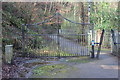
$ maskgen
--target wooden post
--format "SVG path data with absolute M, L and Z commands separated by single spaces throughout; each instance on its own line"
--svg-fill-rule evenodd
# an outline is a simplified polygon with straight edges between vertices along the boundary
M 91 58 L 94 58 L 94 40 L 92 40 L 92 53 Z
M 103 28 L 102 32 L 99 45 L 97 53 L 96 58 L 99 58 L 99 55 L 101 50 L 101 46 L 103 41 L 104 34 L 104 30 Z
M 94 25 L 92 25 L 92 51 L 91 58 L 94 58 Z

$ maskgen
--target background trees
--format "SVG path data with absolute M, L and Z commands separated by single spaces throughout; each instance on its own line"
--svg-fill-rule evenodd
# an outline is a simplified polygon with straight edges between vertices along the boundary
M 24 3 L 16 2 L 18 3 L 13 2 L 15 3 L 3 3 L 2 10 L 3 8 L 3 14 L 2 12 L 3 18 L 3 24 L 2 22 L 3 27 L 8 26 L 6 25 L 14 26 L 18 28 L 21 28 L 21 24 L 27 23 L 30 24 L 43 21 L 43 20 L 48 18 L 53 15 L 56 11 L 58 11 L 63 15 L 68 18 L 74 21 L 83 23 L 87 22 L 88 18 L 88 3 L 82 2 L 73 2 L 75 3 L 69 2 L 63 2 L 59 3 L 53 2 L 49 2 L 31 3 L 30 2 Z M 91 19 L 91 23 L 94 23 L 96 29 L 101 28 L 103 28 L 108 29 L 117 27 L 119 23 L 118 22 L 119 18 L 118 15 L 120 15 L 116 12 L 119 12 L 118 5 L 118 3 L 113 3 L 97 2 L 93 2 L 91 8 L 91 16 L 90 14 Z M 77 26 L 68 22 L 64 21 L 61 26 L 64 28 L 67 28 L 69 26 Z M 49 24 L 54 24 L 52 23 L 46 23 Z M 54 19 L 53 21 L 55 21 Z
M 118 5 L 118 3 L 105 3 L 101 2 L 103 3 L 99 2 L 95 2 L 97 3 L 92 3 L 91 16 L 91 22 L 95 24 L 95 28 L 98 29 L 104 29 L 108 30 L 109 29 L 118 28 L 119 24 L 118 26 L 118 20 L 119 20 L 117 11 Z
M 88 22 L 88 3 L 84 2 L 47 2 L 37 2 L 33 3 L 29 2 L 23 3 L 19 2 L 15 2 L 7 3 L 9 2 L 4 2 L 2 6 L 2 20 L 3 32 L 2 30 L 3 38 L 3 45 L 4 43 L 6 44 L 15 43 L 12 41 L 18 41 L 16 42 L 21 43 L 20 39 L 18 39 L 18 36 L 21 36 L 21 25 L 24 24 L 31 24 L 43 21 L 48 18 L 50 17 L 58 11 L 65 17 L 76 22 L 79 22 L 84 23 Z M 119 28 L 119 23 L 120 19 L 119 14 L 119 5 L 118 3 L 114 3 L 96 2 L 92 2 L 90 18 L 91 23 L 94 23 L 95 25 L 95 29 L 106 29 L 106 30 L 115 28 Z M 82 25 L 78 25 L 70 23 L 60 18 L 61 23 L 59 24 L 61 27 L 61 29 L 70 29 L 78 31 L 75 33 L 83 33 L 86 27 L 87 26 Z M 39 27 L 43 32 L 45 28 L 46 29 L 49 30 L 56 29 L 56 24 L 57 26 L 56 19 L 57 18 L 55 18 L 50 21 L 51 22 L 46 23 L 43 25 L 39 25 Z M 11 40 L 14 39 L 15 39 L 16 37 L 16 40 Z

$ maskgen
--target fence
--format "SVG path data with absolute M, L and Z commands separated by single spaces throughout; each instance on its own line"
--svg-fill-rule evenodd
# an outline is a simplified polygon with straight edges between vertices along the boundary
M 116 31 L 118 30 L 113 30 L 112 33 L 112 53 L 113 55 L 120 56 L 120 32 Z
M 41 56 L 59 56 L 57 57 L 64 56 L 90 56 L 89 44 L 90 44 L 88 39 L 90 38 L 88 32 L 85 31 L 89 30 L 87 31 L 91 30 L 89 29 L 90 27 L 93 33 L 94 28 L 93 30 L 94 25 L 89 23 L 81 23 L 75 22 L 66 18 L 59 13 L 54 14 L 53 16 L 46 20 L 42 22 L 33 24 L 29 24 L 23 25 L 22 30 L 22 41 L 23 39 L 22 43 L 24 44 L 22 44 L 23 54 L 25 51 L 25 49 L 27 53 L 32 54 L 32 53 L 34 54 L 36 53 Z M 72 30 L 71 31 L 64 34 L 60 35 L 60 30 L 59 32 L 60 27 L 59 22 L 59 18 L 61 18 L 67 21 L 77 25 L 84 25 L 84 28 L 80 29 L 79 32 L 80 33 L 74 33 L 74 30 Z M 53 18 L 56 17 L 57 21 L 58 24 L 54 26 L 50 27 L 52 28 L 50 29 L 44 26 L 40 28 L 40 26 L 38 29 L 38 25 L 43 25 L 49 21 Z M 94 54 L 94 51 L 91 53 Z M 52 32 L 50 31 L 48 30 L 52 30 Z M 93 35 L 92 38 L 93 40 Z M 42 32 L 43 30 L 43 34 Z M 72 33 L 70 32 L 72 31 Z
M 111 31 L 109 31 L 105 30 L 105 32 L 103 38 L 102 46 L 100 47 L 104 48 L 111 49 L 112 45 L 111 47 L 112 43 L 111 45 L 112 41 Z M 95 42 L 98 43 L 100 42 L 100 39 L 102 31 L 101 30 L 97 30 L 96 32 L 95 30 Z M 98 46 L 98 44 L 94 45 L 97 46 Z
M 102 48 L 106 48 L 110 50 L 111 48 L 111 52 L 114 56 L 115 55 L 119 56 L 120 54 L 119 55 L 120 51 L 120 32 L 117 31 L 119 30 L 110 30 L 112 31 L 108 30 L 110 31 L 106 30 L 103 38 Z M 97 30 L 99 31 L 95 31 L 95 42 L 99 42 L 100 40 L 101 30 Z M 96 44 L 96 46 L 97 46 L 97 45 Z
M 36 29 L 38 28 L 30 26 L 25 28 L 27 29 L 24 32 L 26 31 L 27 32 L 24 37 L 24 44 L 25 50 L 27 53 L 28 54 L 24 53 L 28 56 L 35 57 L 33 56 L 44 57 L 59 57 L 66 56 L 64 57 L 69 56 L 90 56 L 90 46 L 88 41 L 91 41 L 87 39 L 91 36 L 87 34 L 79 34 L 75 33 L 75 30 L 70 30 L 68 29 L 66 33 L 62 33 L 66 31 L 67 30 L 63 31 L 65 30 L 62 31 L 58 30 L 58 33 L 57 33 L 53 31 L 52 33 L 48 33 L 48 31 L 46 30 L 44 30 L 44 34 L 41 33 L 42 30 L 40 29 Z M 57 32 L 57 29 L 56 30 Z

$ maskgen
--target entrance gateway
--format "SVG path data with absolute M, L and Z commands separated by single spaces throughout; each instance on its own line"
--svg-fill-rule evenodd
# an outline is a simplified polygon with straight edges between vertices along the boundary
M 71 56 L 69 57 L 76 56 L 92 56 L 90 57 L 94 58 L 94 25 L 89 23 L 79 23 L 66 18 L 59 13 L 55 13 L 53 16 L 47 19 L 42 22 L 33 24 L 26 24 L 22 25 L 22 48 L 23 54 L 30 54 L 28 55 L 34 54 L 41 57 L 41 56 L 48 57 L 64 57 Z M 63 20 L 65 20 L 69 22 L 78 26 L 77 30 L 76 28 L 75 30 L 73 25 L 70 29 L 62 29 L 60 25 L 62 23 L 64 23 Z M 49 24 L 49 25 L 45 23 L 50 23 L 52 19 L 56 19 L 55 24 Z M 85 26 L 81 28 L 80 26 Z M 92 45 L 92 49 L 91 47 Z

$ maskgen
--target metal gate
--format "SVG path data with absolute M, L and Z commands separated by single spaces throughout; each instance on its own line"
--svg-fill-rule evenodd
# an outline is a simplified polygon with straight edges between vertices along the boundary
M 90 56 L 91 46 L 91 42 L 93 39 L 93 34 L 92 36 L 93 29 L 93 25 L 92 25 L 88 23 L 78 23 L 70 20 L 64 17 L 59 13 L 57 13 L 48 19 L 40 23 L 30 24 L 28 24 L 22 25 L 22 43 L 23 55 L 34 56 L 43 56 L 48 57 L 52 56 L 56 57 L 77 56 Z M 80 25 L 84 25 L 84 29 L 83 30 L 79 29 L 61 29 L 60 24 L 59 18 L 61 18 L 70 22 L 74 24 Z M 57 25 L 50 26 L 46 26 L 45 23 L 49 22 L 54 16 L 57 20 Z
M 112 54 L 118 56 L 120 56 L 120 34 L 117 30 L 113 30 L 112 28 L 111 32 L 112 36 Z

